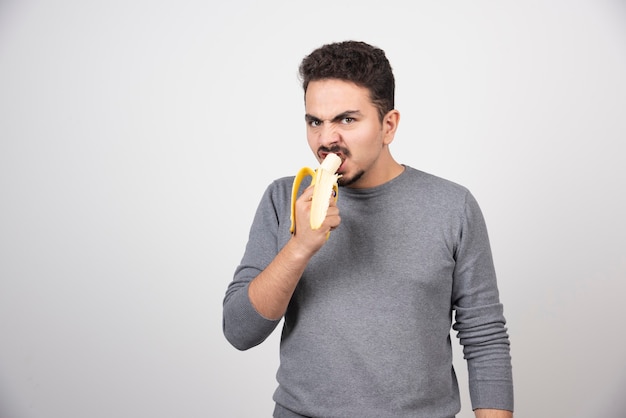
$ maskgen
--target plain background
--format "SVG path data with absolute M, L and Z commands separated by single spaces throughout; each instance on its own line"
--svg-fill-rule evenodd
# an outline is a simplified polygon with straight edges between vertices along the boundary
M 512 344 L 517 418 L 609 418 L 626 416 L 623 314 L 626 271 L 626 174 L 623 144 L 626 139 L 626 3 L 618 0 L 508 1 L 246 1 L 232 2 L 148 0 L 79 1 L 3 0 L 0 4 L 0 418 L 270 417 L 278 358 L 278 332 L 257 348 L 241 353 L 226 343 L 221 330 L 221 300 L 243 251 L 252 217 L 261 194 L 270 181 L 316 163 L 306 144 L 302 93 L 296 74 L 301 58 L 323 43 L 348 39 L 364 40 L 385 49 L 395 71 L 401 123 L 392 150 L 398 161 L 466 185 L 476 195 L 487 220 Z M 464 405 L 460 418 L 471 417 L 464 363 L 455 347 Z

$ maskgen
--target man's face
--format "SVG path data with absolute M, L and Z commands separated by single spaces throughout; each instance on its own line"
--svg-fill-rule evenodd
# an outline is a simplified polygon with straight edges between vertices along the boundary
M 381 172 L 383 160 L 378 161 L 386 141 L 384 130 L 379 118 L 378 110 L 371 102 L 368 90 L 353 83 L 335 79 L 328 79 L 310 82 L 306 91 L 305 105 L 307 128 L 307 138 L 310 148 L 321 162 L 330 151 L 336 153 L 344 160 L 338 172 L 343 176 L 339 179 L 339 184 L 354 187 L 371 187 L 378 184 L 377 175 Z

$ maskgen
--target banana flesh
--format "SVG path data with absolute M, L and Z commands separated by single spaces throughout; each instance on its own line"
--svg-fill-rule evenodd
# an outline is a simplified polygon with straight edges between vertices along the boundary
M 295 231 L 295 205 L 300 185 L 304 178 L 311 176 L 314 189 L 311 205 L 310 220 L 310 227 L 315 230 L 320 228 L 326 216 L 329 205 L 329 200 L 333 191 L 335 202 L 338 196 L 338 189 L 337 180 L 341 176 L 335 173 L 341 165 L 342 161 L 340 157 L 330 152 L 325 158 L 317 170 L 313 170 L 308 167 L 301 168 L 295 177 L 292 189 L 291 208 L 291 222 L 290 231 L 293 235 Z

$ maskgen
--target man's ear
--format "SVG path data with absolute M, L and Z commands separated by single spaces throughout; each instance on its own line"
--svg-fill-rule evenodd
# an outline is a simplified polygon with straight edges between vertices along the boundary
M 400 119 L 400 114 L 398 110 L 392 109 L 384 116 L 383 121 L 383 132 L 384 136 L 383 141 L 385 145 L 389 145 L 393 141 Z

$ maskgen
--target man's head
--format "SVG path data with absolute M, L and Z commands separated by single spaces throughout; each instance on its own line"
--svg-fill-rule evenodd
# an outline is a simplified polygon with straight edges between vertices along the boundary
M 383 50 L 363 42 L 355 41 L 345 41 L 325 45 L 315 50 L 303 59 L 299 69 L 305 96 L 310 82 L 327 79 L 335 79 L 352 82 L 361 87 L 366 88 L 369 92 L 372 103 L 377 107 L 380 121 L 382 121 L 385 115 L 394 108 L 394 99 L 395 81 L 392 70 Z
M 388 181 L 404 169 L 391 156 L 388 145 L 393 141 L 400 115 L 394 107 L 394 79 L 390 65 L 382 50 L 362 42 L 349 41 L 325 45 L 315 50 L 302 61 L 300 70 L 305 96 L 305 119 L 307 126 L 307 142 L 320 163 L 329 152 L 337 154 L 343 161 L 337 173 L 341 174 L 338 184 L 355 188 L 373 187 Z

